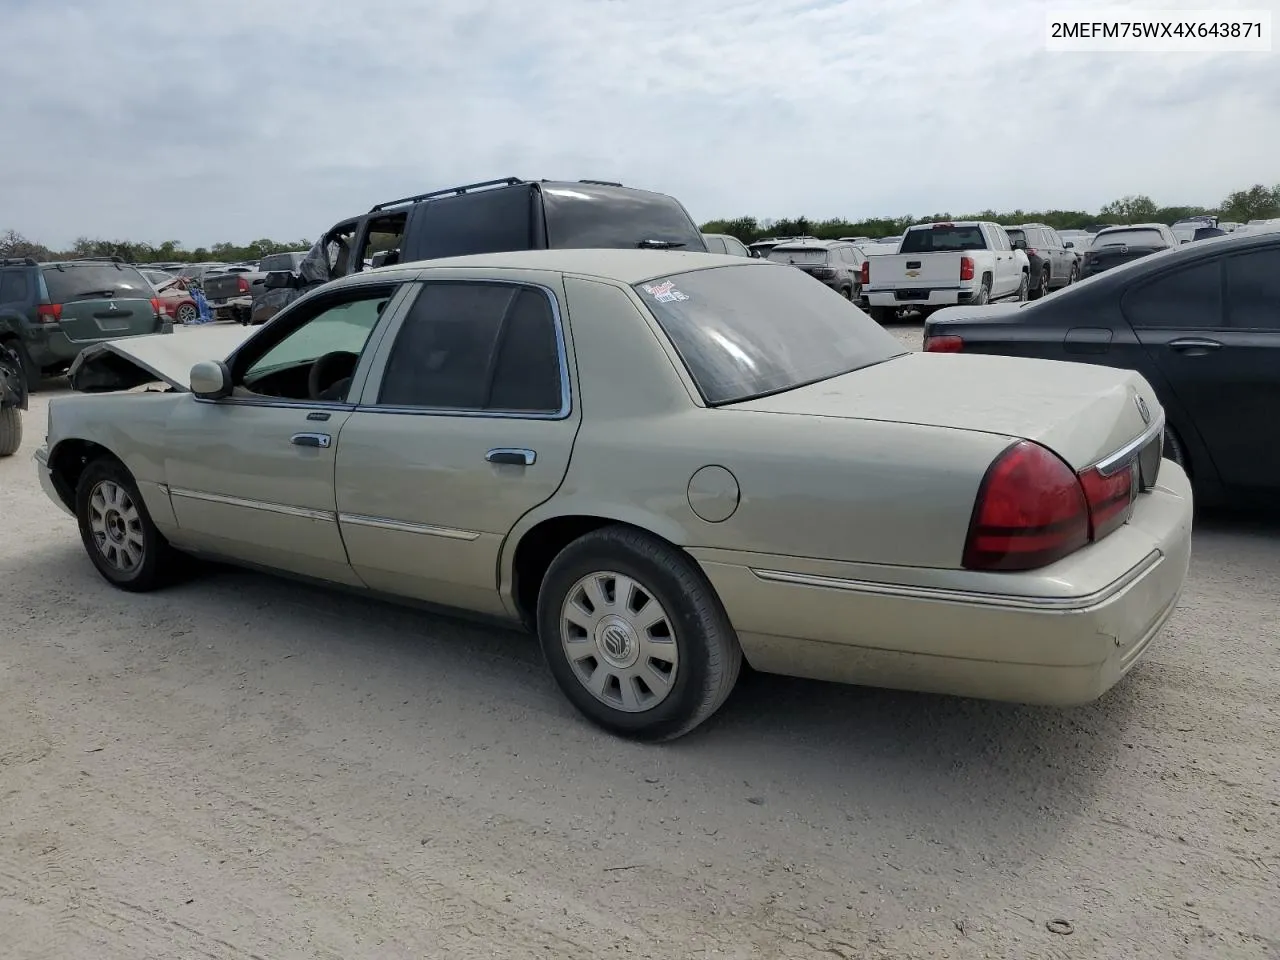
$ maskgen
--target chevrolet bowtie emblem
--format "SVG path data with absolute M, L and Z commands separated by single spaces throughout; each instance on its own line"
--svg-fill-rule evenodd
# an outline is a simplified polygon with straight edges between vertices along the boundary
M 906 276 L 910 278 L 914 278 L 919 276 L 920 271 L 916 270 L 910 270 L 906 272 Z

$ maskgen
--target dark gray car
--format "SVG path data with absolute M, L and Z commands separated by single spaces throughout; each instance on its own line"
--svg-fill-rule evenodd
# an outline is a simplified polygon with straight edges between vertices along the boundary
M 855 301 L 859 298 L 861 290 L 861 267 L 867 256 L 851 242 L 807 239 L 777 244 L 768 252 L 767 259 L 799 268 L 838 292 L 847 299 Z

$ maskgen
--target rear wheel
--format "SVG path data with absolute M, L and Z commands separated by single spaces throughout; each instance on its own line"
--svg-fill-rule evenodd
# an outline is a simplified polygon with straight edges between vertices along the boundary
M 563 693 L 586 718 L 614 734 L 647 741 L 670 740 L 689 732 L 712 715 L 728 697 L 738 677 L 742 659 L 737 637 L 715 592 L 693 560 L 663 540 L 633 528 L 614 526 L 589 533 L 570 544 L 553 561 L 539 590 L 538 633 L 546 662 Z
M 182 558 L 170 545 L 153 523 L 131 474 L 120 462 L 110 457 L 103 457 L 90 463 L 83 472 L 76 488 L 76 513 L 83 544 L 92 562 L 104 579 L 122 589 L 134 592 L 144 592 L 166 585 L 178 571 Z
M 843 297 L 851 301 L 854 299 L 854 291 L 852 286 L 842 287 L 840 292 Z
M 14 407 L 7 407 L 0 410 L 0 457 L 10 456 L 16 452 L 21 445 L 23 434 L 23 428 L 20 408 Z
M 176 311 L 175 318 L 179 323 L 186 324 L 193 324 L 198 318 L 198 311 L 194 305 L 190 303 L 183 303 Z
M 1041 273 L 1036 287 L 1032 295 L 1032 299 L 1039 299 L 1045 296 L 1049 293 L 1049 271 L 1044 269 Z
M 981 284 L 980 289 L 973 302 L 976 305 L 984 305 L 988 303 L 990 296 L 991 281 L 985 277 Z

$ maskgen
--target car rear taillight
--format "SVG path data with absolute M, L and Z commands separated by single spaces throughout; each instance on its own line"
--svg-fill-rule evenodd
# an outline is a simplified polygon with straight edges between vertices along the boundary
M 162 308 L 161 300 L 154 296 L 150 301 L 153 311 L 157 316 L 161 316 L 164 312 Z
M 39 323 L 54 323 L 60 321 L 62 310 L 62 304 L 41 304 L 37 306 L 37 315 Z
M 1092 541 L 1099 540 L 1123 525 L 1131 516 L 1137 492 L 1137 485 L 1134 481 L 1137 463 L 1130 463 L 1106 477 L 1095 467 L 1081 472 L 1079 476 L 1089 508 Z
M 1042 445 L 1023 440 L 1009 447 L 991 464 L 980 486 L 964 550 L 963 564 L 967 569 L 989 571 L 1023 571 L 1045 566 L 1087 545 L 1090 537 L 1089 507 L 1079 478 L 1067 464 Z
M 860 283 L 867 286 L 870 282 L 870 260 L 868 259 L 863 262 L 860 269 Z
M 1077 474 L 1049 449 L 1025 439 L 1006 449 L 990 466 L 980 486 L 964 550 L 963 566 L 969 569 L 991 571 L 1023 571 L 1045 566 L 1109 535 L 1130 519 L 1137 493 L 1133 462 L 1106 476 L 1094 466 Z
M 242 276 L 237 276 L 237 289 L 239 293 L 244 294 L 250 292 L 250 283 Z
M 964 344 L 963 338 L 956 335 L 942 335 L 938 336 L 925 336 L 923 347 L 925 352 L 940 352 L 949 353 L 962 352 Z
M 960 262 L 960 280 L 970 280 L 974 279 L 975 271 L 975 264 L 973 258 L 966 256 L 962 256 Z

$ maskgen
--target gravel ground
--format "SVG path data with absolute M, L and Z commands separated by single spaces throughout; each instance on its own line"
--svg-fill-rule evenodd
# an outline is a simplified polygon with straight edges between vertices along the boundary
M 29 457 L 43 434 L 45 396 L 33 397 L 24 450 L 0 464 L 0 925 L 4 960 L 468 958 L 585 957 L 858 958 L 1256 958 L 1280 956 L 1280 711 L 1275 693 L 1280 629 L 1280 537 L 1274 527 L 1204 522 L 1198 528 L 1190 583 L 1179 611 L 1138 670 L 1096 705 L 1062 712 L 748 675 L 717 720 L 682 742 L 648 748 L 609 738 L 580 721 L 555 690 L 530 639 L 247 573 L 223 571 L 160 594 L 133 596 L 108 588 L 84 558 L 73 523 L 43 498 Z M 918 326 L 898 329 L 905 342 L 918 343 Z

